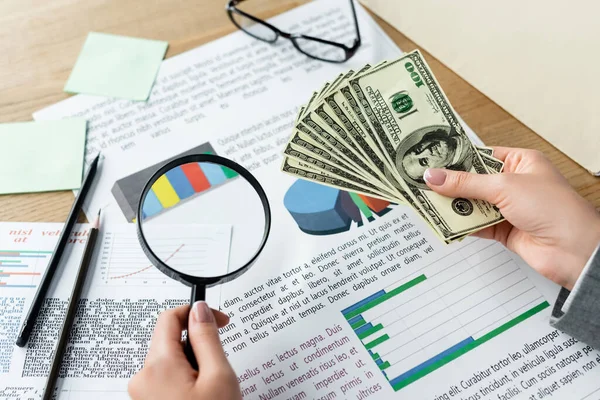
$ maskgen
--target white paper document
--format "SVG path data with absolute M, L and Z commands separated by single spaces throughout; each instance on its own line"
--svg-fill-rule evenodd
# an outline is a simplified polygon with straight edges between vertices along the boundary
M 271 234 L 256 263 L 238 279 L 209 290 L 209 304 L 229 314 L 232 323 L 220 330 L 222 344 L 236 373 L 245 399 L 393 399 L 598 399 L 600 395 L 600 353 L 550 327 L 547 321 L 559 287 L 542 278 L 497 242 L 469 238 L 452 246 L 441 243 L 410 208 L 381 201 L 366 201 L 339 190 L 296 179 L 279 171 L 282 145 L 287 142 L 296 111 L 314 88 L 355 66 L 398 57 L 401 53 L 359 6 L 358 11 L 363 44 L 356 56 L 343 66 L 310 61 L 285 42 L 270 47 L 239 32 L 164 62 L 148 105 L 78 96 L 37 113 L 35 118 L 50 119 L 77 114 L 93 121 L 88 156 L 103 147 L 107 151 L 85 210 L 103 210 L 105 231 L 133 228 L 141 189 L 156 169 L 177 155 L 210 152 L 235 160 L 252 171 L 268 196 L 272 217 Z M 140 258 L 135 264 L 99 256 L 81 316 L 82 331 L 70 343 L 60 381 L 60 399 L 125 399 L 128 379 L 141 368 L 158 312 L 189 302 L 189 289 L 167 278 Z M 42 386 L 66 301 L 60 292 L 54 292 L 44 305 L 45 330 L 32 338 L 33 348 L 16 349 L 12 330 L 2 336 L 4 366 L 0 375 L 0 398 L 32 398 Z M 311 34 L 352 31 L 350 22 L 341 15 L 344 2 L 315 1 L 273 19 L 273 24 L 292 31 L 311 29 Z M 35 288 L 12 288 L 10 293 L 1 288 L 0 318 L 18 325 Z M 205 170 L 211 196 L 221 196 L 223 207 L 209 213 L 224 213 L 243 200 L 232 195 L 233 178 Z M 132 253 L 142 254 L 134 239 L 126 235 L 113 243 L 130 241 Z M 17 250 L 2 235 L 0 250 Z M 312 225 L 319 224 L 321 235 L 308 234 Z
M 99 241 L 82 295 L 81 314 L 74 321 L 75 334 L 65 352 L 58 388 L 61 399 L 108 399 L 114 391 L 115 398 L 128 398 L 126 392 L 128 377 L 142 365 L 157 316 L 163 309 L 189 303 L 190 288 L 166 276 L 151 264 L 141 249 L 133 223 L 101 229 Z M 15 345 L 17 334 L 64 225 L 57 223 L 0 223 L 0 399 L 39 399 L 50 369 L 53 352 L 62 326 L 68 302 L 90 229 L 88 224 L 79 225 L 74 229 L 26 348 L 20 348 Z M 177 226 L 162 225 L 163 229 L 180 242 L 176 246 L 171 238 L 156 243 L 158 247 L 167 251 L 173 249 L 170 260 L 194 258 L 196 268 L 206 270 L 213 264 L 226 270 L 231 227 L 203 227 L 204 231 L 215 230 L 210 241 L 213 251 L 211 257 L 197 257 L 199 251 L 204 251 L 208 242 L 199 239 L 195 225 Z M 209 288 L 207 302 L 218 305 L 220 291 Z
M 222 343 L 237 374 L 245 399 L 305 398 L 428 398 L 536 398 L 541 395 L 556 398 L 582 399 L 600 389 L 600 353 L 548 326 L 548 319 L 558 288 L 532 271 L 500 244 L 476 238 L 448 246 L 438 241 L 408 207 L 384 204 L 361 210 L 358 204 L 343 201 L 347 193 L 335 190 L 315 200 L 299 215 L 299 204 L 307 204 L 308 193 L 297 191 L 298 182 L 273 166 L 259 169 L 255 175 L 266 191 L 272 207 L 273 223 L 270 237 L 256 264 L 238 279 L 222 286 L 221 299 L 208 299 L 231 316 L 231 324 L 220 330 Z M 105 231 L 75 331 L 68 348 L 59 382 L 60 399 L 125 399 L 128 379 L 141 368 L 157 315 L 165 309 L 188 303 L 189 289 L 165 277 L 141 260 L 129 264 L 108 249 L 111 243 L 126 243 L 128 237 L 107 236 Z M 14 347 L 17 330 L 35 290 L 36 276 L 22 278 L 12 270 L 41 274 L 51 240 L 40 241 L 40 234 L 59 230 L 60 224 L 4 224 L 0 226 L 2 246 L 0 317 L 3 322 L 0 398 L 37 398 L 48 372 L 50 356 L 57 337 L 83 244 L 75 240 L 67 262 L 61 269 L 60 287 L 50 291 L 27 349 Z M 301 231 L 306 218 L 333 225 L 343 220 L 347 230 L 334 229 L 327 235 L 312 235 Z M 30 237 L 24 242 L 10 242 L 19 237 Z M 136 253 L 134 241 L 129 251 Z M 118 246 L 117 253 L 127 250 Z
M 86 162 L 90 162 L 98 151 L 105 153 L 110 149 L 127 153 L 146 140 L 169 136 L 189 126 L 188 132 L 197 139 L 217 130 L 245 140 L 227 148 L 226 156 L 243 161 L 251 156 L 258 163 L 267 163 L 274 159 L 290 132 L 293 114 L 314 89 L 349 69 L 398 57 L 402 53 L 360 5 L 356 4 L 362 43 L 356 55 L 347 62 L 341 64 L 327 63 L 310 59 L 296 50 L 290 41 L 281 39 L 274 44 L 268 44 L 253 38 L 242 32 L 236 32 L 197 48 L 166 60 L 162 64 L 150 97 L 146 103 L 84 95 L 76 95 L 33 114 L 35 120 L 59 119 L 74 116 L 88 119 Z M 284 30 L 350 43 L 356 38 L 349 3 L 344 0 L 320 0 L 297 8 L 271 19 L 272 24 Z M 233 132 L 230 123 L 241 118 L 244 127 Z M 272 112 L 277 107 L 281 113 Z

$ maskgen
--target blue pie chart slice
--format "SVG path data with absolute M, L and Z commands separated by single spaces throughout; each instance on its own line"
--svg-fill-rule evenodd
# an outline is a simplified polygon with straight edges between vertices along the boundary
M 328 235 L 349 230 L 352 222 L 361 222 L 361 214 L 348 193 L 340 190 L 305 180 L 297 180 L 288 190 L 284 198 L 284 206 L 288 210 L 300 229 L 306 233 L 314 235 Z

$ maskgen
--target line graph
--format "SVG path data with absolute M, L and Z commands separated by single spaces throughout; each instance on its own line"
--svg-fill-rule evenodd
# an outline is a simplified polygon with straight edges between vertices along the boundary
M 154 267 L 153 265 L 150 265 L 141 269 L 127 274 L 116 276 L 109 276 L 108 279 L 122 279 L 141 273 L 150 269 Z
M 168 224 L 160 226 L 160 237 L 152 240 L 152 249 L 161 260 L 171 267 L 175 266 L 186 273 L 202 275 L 204 270 L 219 268 L 227 269 L 230 241 L 231 227 L 228 232 L 225 228 L 222 235 L 212 234 L 199 234 L 199 232 L 219 232 L 204 225 L 201 230 L 197 225 Z M 172 280 L 151 264 L 141 247 L 138 240 L 134 225 L 126 224 L 103 233 L 102 245 L 99 254 L 97 273 L 102 284 L 109 286 L 180 286 L 179 282 Z
M 155 267 L 152 264 L 148 266 L 140 269 L 130 273 L 122 275 L 114 276 L 109 276 L 109 279 L 122 279 L 141 273 Z M 178 253 L 185 245 L 181 244 L 175 251 L 164 260 L 166 262 Z

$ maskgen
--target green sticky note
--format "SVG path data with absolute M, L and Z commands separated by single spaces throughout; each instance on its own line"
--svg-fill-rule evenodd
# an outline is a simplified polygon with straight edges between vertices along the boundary
M 82 182 L 86 134 L 86 120 L 78 118 L 64 120 L 0 124 L 0 194 L 49 191 L 75 189 L 79 188 Z
M 81 93 L 133 100 L 144 101 L 149 97 L 152 87 L 168 46 L 168 42 L 128 37 L 102 33 L 90 32 L 83 47 L 64 89 L 67 93 Z

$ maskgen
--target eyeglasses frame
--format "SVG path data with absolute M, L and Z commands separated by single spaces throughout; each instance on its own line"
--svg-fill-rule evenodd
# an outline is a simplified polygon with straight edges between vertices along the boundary
M 357 37 L 354 41 L 353 45 L 349 47 L 341 43 L 331 41 L 303 34 L 294 34 L 283 31 L 263 20 L 238 9 L 236 6 L 246 0 L 229 0 L 226 10 L 232 23 L 242 31 L 250 36 L 267 43 L 275 43 L 281 37 L 290 40 L 295 48 L 300 52 L 310 58 L 326 62 L 338 63 L 342 63 L 348 60 L 354 56 L 361 44 L 361 39 L 357 16 L 353 0 L 349 0 L 351 6 L 356 34 Z M 343 49 L 346 57 L 342 60 L 335 60 L 323 58 L 304 52 L 296 40 L 299 39 L 305 39 L 337 47 Z M 254 35 L 240 26 L 233 17 L 233 13 L 236 13 L 268 28 L 273 31 L 276 35 L 273 40 L 268 40 Z

